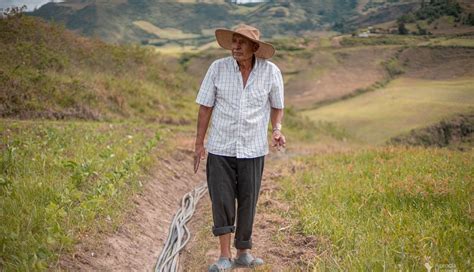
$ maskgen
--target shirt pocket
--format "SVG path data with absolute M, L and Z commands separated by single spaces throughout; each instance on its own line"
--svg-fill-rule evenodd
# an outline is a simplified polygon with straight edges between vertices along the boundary
M 270 84 L 268 84 L 264 82 L 257 82 L 257 84 L 253 85 L 252 88 L 249 88 L 249 104 L 255 106 L 264 106 L 269 99 Z

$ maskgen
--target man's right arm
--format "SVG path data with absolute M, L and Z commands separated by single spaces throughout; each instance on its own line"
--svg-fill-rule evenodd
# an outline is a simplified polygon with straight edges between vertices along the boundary
M 195 146 L 194 169 L 195 174 L 199 168 L 200 160 L 204 159 L 205 155 L 204 141 L 207 130 L 212 113 L 213 107 L 209 107 L 200 105 L 198 116 L 197 126 L 197 130 L 195 142 Z

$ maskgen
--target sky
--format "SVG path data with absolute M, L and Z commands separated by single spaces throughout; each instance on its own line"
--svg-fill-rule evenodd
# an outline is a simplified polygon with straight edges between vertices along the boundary
M 49 2 L 63 2 L 59 0 L 53 0 L 55 1 L 49 0 L 0 0 L 0 8 L 5 8 L 13 6 L 18 6 L 27 5 L 27 10 L 30 11 L 34 10 L 35 7 L 38 8 L 43 5 Z

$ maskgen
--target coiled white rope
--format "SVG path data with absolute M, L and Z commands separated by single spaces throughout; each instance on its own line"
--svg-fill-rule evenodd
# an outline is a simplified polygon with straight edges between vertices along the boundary
M 197 204 L 199 200 L 206 193 L 207 184 L 203 183 L 195 188 L 193 191 L 189 192 L 183 197 L 181 207 L 176 213 L 170 226 L 168 237 L 163 249 L 159 257 L 155 268 L 155 272 L 173 272 L 178 271 L 179 261 L 179 252 L 186 244 L 190 238 L 190 232 L 186 225 L 186 224 L 191 218 L 195 210 Z

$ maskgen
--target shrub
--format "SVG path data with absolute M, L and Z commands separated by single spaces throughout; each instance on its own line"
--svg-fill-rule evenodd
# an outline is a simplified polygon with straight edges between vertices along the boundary
M 461 6 L 456 1 L 450 0 L 438 0 L 432 1 L 428 4 L 424 4 L 415 14 L 418 20 L 428 20 L 432 21 L 442 16 L 452 16 L 456 18 L 460 17 L 462 10 Z
M 405 35 L 409 34 L 409 30 L 406 28 L 405 23 L 402 22 L 398 24 L 398 28 L 399 34 L 404 35 Z

